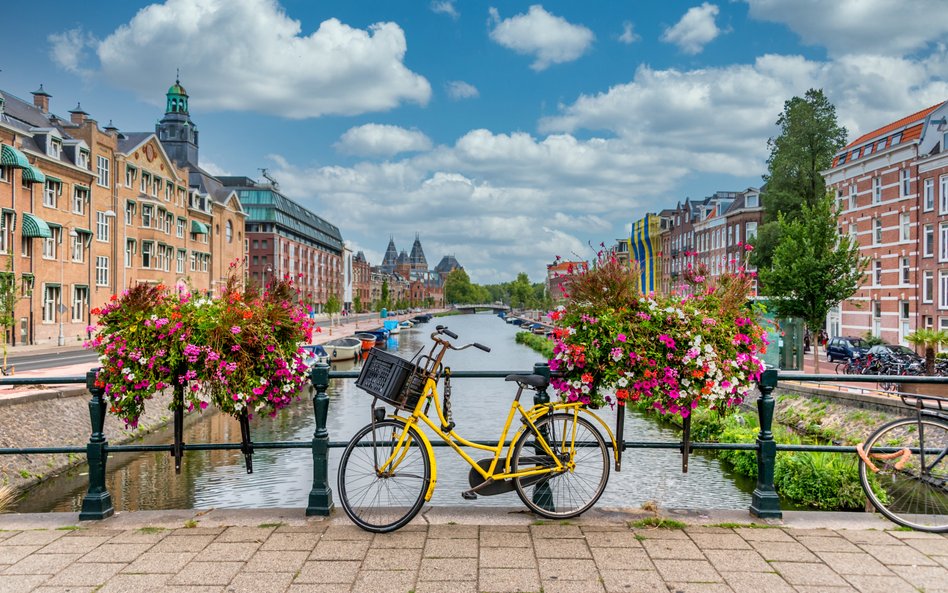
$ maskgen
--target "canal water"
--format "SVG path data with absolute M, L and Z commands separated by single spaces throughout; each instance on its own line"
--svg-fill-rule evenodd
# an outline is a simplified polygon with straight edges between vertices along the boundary
M 240 451 L 187 452 L 180 475 L 175 475 L 172 458 L 168 453 L 114 454 L 109 456 L 107 485 L 117 510 L 289 507 L 305 507 L 312 484 L 312 457 L 310 449 L 258 450 L 253 457 L 254 474 L 247 475 Z M 675 450 L 629 450 L 624 453 L 621 473 L 613 472 L 599 505 L 603 507 L 637 507 L 650 500 L 665 508 L 748 508 L 753 482 L 730 474 L 713 456 L 693 452 L 687 474 L 682 474 L 680 453 Z M 428 344 L 436 322 L 445 324 L 465 342 L 480 342 L 493 348 L 489 354 L 476 349 L 448 353 L 444 362 L 454 370 L 530 370 L 540 356 L 514 340 L 518 328 L 491 314 L 447 316 L 402 332 L 397 338 L 391 338 L 387 348 L 408 359 Z M 470 440 L 497 439 L 516 389 L 501 379 L 454 379 L 452 400 L 457 431 Z M 469 466 L 448 448 L 436 448 L 438 481 L 431 505 L 520 506 L 519 500 L 513 492 L 471 501 L 461 500 L 460 492 L 468 488 Z M 371 397 L 354 386 L 354 380 L 332 380 L 328 426 L 331 441 L 344 441 L 370 421 Z M 87 468 L 83 465 L 30 491 L 18 505 L 18 512 L 78 511 L 87 486 Z M 251 424 L 254 441 L 310 441 L 315 430 L 311 398 L 306 397 L 274 418 L 255 418 Z M 184 436 L 185 443 L 238 442 L 241 436 L 237 422 L 228 416 L 206 413 L 193 419 Z M 676 431 L 630 410 L 625 421 L 627 440 L 679 441 Z M 341 449 L 330 449 L 330 474 L 332 489 L 336 491 L 336 470 Z M 610 427 L 615 425 L 615 411 L 606 409 L 599 412 Z M 335 370 L 359 369 L 358 362 L 337 363 Z M 171 442 L 170 434 L 158 434 L 146 442 Z M 532 393 L 524 393 L 525 404 L 532 402 Z

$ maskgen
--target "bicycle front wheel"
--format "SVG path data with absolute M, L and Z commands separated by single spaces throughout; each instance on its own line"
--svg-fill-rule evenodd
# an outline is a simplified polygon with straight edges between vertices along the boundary
M 356 525 L 370 532 L 382 533 L 393 531 L 407 524 L 421 509 L 431 478 L 428 452 L 416 430 L 410 428 L 402 444 L 398 445 L 399 440 L 406 429 L 403 423 L 387 419 L 363 427 L 349 442 L 339 463 L 338 484 L 341 505 L 348 516 Z
M 867 496 L 879 512 L 896 523 L 918 530 L 936 532 L 948 532 L 948 422 L 935 418 L 922 418 L 921 422 L 914 418 L 903 418 L 884 425 L 871 435 L 864 446 L 865 454 L 878 471 L 873 471 L 861 457 L 859 461 L 859 473 L 862 486 Z
M 514 479 L 515 489 L 522 502 L 536 514 L 553 519 L 563 519 L 578 516 L 593 506 L 603 493 L 610 474 L 610 454 L 601 433 L 586 418 L 560 413 L 544 417 L 536 423 L 537 429 L 565 469 L 536 476 L 527 476 Z M 530 430 L 525 430 L 513 446 L 511 472 L 554 467 L 556 462 L 537 443 L 535 434 Z

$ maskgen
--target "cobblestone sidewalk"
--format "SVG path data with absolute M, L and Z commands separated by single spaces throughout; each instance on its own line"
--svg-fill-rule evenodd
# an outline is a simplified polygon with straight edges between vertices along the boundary
M 681 529 L 632 528 L 625 522 L 559 524 L 521 520 L 506 524 L 414 524 L 394 534 L 371 535 L 339 519 L 213 526 L 191 520 L 185 528 L 178 519 L 154 522 L 166 527 L 129 527 L 132 512 L 99 524 L 79 529 L 46 521 L 47 529 L 26 529 L 14 519 L 0 518 L 0 527 L 22 527 L 0 532 L 0 593 L 341 593 L 471 593 L 476 592 L 679 593 L 887 593 L 948 591 L 948 537 L 907 531 L 764 528 L 733 526 L 698 526 Z

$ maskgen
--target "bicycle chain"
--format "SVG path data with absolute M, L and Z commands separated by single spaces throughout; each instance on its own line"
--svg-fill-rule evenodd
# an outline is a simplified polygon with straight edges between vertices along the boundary
M 442 425 L 442 432 L 448 433 L 454 429 L 455 425 L 453 417 L 451 402 L 451 393 L 450 368 L 446 367 L 444 370 L 444 384 L 443 407 L 444 416 L 447 421 L 447 425 Z

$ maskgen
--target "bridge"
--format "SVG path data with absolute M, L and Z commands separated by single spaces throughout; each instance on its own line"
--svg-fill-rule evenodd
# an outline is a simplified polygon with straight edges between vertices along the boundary
M 475 313 L 479 311 L 489 310 L 495 313 L 506 313 L 511 310 L 509 306 L 501 304 L 458 304 L 453 305 L 454 309 L 460 312 L 471 313 Z

